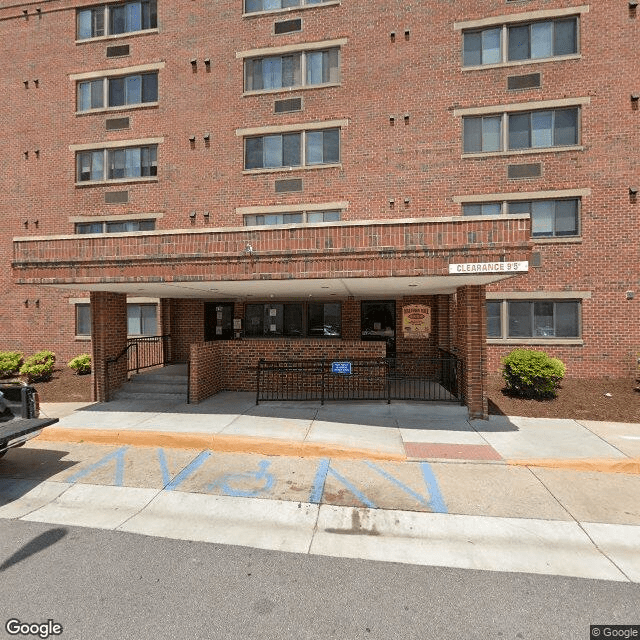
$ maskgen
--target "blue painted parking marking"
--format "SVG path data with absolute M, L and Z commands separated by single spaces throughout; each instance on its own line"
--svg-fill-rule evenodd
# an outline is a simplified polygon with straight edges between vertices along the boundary
M 226 495 L 234 497 L 256 497 L 261 494 L 267 493 L 271 491 L 275 483 L 275 477 L 267 471 L 271 464 L 269 460 L 262 460 L 258 466 L 258 470 L 231 474 L 226 474 L 212 483 L 207 488 L 208 490 L 219 489 Z M 256 481 L 260 486 L 255 489 L 245 489 L 237 487 L 238 484 L 242 485 L 246 485 L 248 480 L 250 482 Z
M 74 474 L 65 481 L 70 483 L 74 483 L 91 474 L 98 469 L 108 465 L 111 461 L 115 460 L 116 464 L 115 471 L 114 484 L 117 486 L 123 486 L 124 478 L 124 455 L 128 447 L 122 447 L 105 456 L 100 460 L 86 468 Z
M 422 462 L 421 465 L 423 477 L 427 486 L 430 498 L 429 505 L 433 512 L 438 513 L 448 513 L 444 500 L 439 488 L 437 481 L 430 465 L 426 462 Z
M 164 450 L 162 448 L 158 448 L 157 453 L 159 463 L 162 477 L 163 486 L 167 486 L 170 482 L 171 479 Z
M 321 500 L 324 489 L 324 485 L 329 468 L 330 460 L 324 457 L 319 463 L 313 483 L 309 501 L 313 504 L 319 504 Z
M 211 455 L 211 451 L 203 451 L 169 483 L 165 486 L 165 490 L 169 491 L 173 491 L 204 464 Z
M 328 469 L 328 474 L 330 474 L 338 480 L 342 484 L 359 500 L 368 507 L 373 509 L 377 508 L 375 504 L 346 479 L 333 469 L 330 466 Z
M 425 506 L 430 507 L 429 501 L 423 496 L 419 494 L 386 471 L 369 461 L 365 461 L 365 464 L 385 478 L 397 486 L 419 502 L 421 504 Z

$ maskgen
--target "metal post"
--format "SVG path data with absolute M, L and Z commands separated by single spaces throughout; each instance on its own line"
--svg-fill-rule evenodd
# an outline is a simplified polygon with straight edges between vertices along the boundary
M 258 363 L 257 374 L 257 379 L 256 384 L 257 388 L 256 397 L 256 405 L 260 404 L 259 403 L 260 393 L 260 388 L 261 368 L 262 364 L 264 361 L 264 359 L 260 359 Z
M 325 360 L 322 360 L 321 367 L 321 406 L 324 405 L 325 389 L 326 362 Z

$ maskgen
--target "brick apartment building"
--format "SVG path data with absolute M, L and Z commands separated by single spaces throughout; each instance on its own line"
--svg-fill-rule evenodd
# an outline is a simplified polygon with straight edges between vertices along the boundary
M 195 401 L 221 388 L 251 389 L 257 358 L 435 357 L 447 350 L 462 361 L 461 392 L 473 415 L 486 415 L 485 377 L 514 346 L 533 345 L 565 360 L 569 376 L 625 376 L 634 368 L 640 341 L 638 328 L 640 207 L 637 162 L 640 85 L 633 52 L 639 36 L 640 10 L 628 0 L 448 0 L 412 2 L 329 0 L 159 0 L 97 3 L 85 0 L 0 1 L 2 56 L 2 199 L 0 349 L 56 350 L 60 361 L 92 349 L 96 399 L 103 399 L 124 380 L 126 366 L 104 364 L 137 335 L 169 335 L 171 361 L 189 361 Z M 417 304 L 425 322 L 417 336 L 405 327 Z

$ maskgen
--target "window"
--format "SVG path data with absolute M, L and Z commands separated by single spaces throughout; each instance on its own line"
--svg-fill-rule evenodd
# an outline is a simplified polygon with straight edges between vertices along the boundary
M 250 337 L 341 337 L 341 303 L 270 303 L 268 304 L 248 304 L 245 308 L 245 336 Z
M 245 138 L 245 169 L 288 167 L 338 163 L 340 159 L 340 128 L 277 134 Z
M 75 304 L 75 336 L 91 336 L 91 311 L 90 304 L 81 303 L 83 304 Z
M 508 214 L 514 214 L 529 213 L 532 218 L 532 237 L 555 237 L 574 236 L 578 235 L 578 217 L 579 199 L 574 199 L 560 200 L 517 201 L 508 203 Z
M 79 40 L 139 31 L 157 28 L 157 0 L 143 0 L 112 5 L 105 5 L 78 10 L 77 15 L 77 39 Z
M 503 202 L 473 203 L 463 203 L 461 212 L 466 216 L 481 216 L 500 215 L 505 213 L 512 214 L 529 214 L 532 221 L 532 236 L 541 238 L 546 237 L 562 237 L 579 235 L 579 218 L 580 198 L 574 198 L 561 199 L 522 200 Z
M 339 79 L 339 48 L 334 48 L 321 51 L 298 52 L 290 54 L 245 60 L 245 91 L 255 91 L 307 86 L 312 86 L 327 83 L 336 83 Z
M 77 223 L 75 226 L 75 234 L 110 233 L 131 232 L 144 231 L 151 231 L 155 230 L 155 220 L 124 220 L 122 221 L 103 221 L 84 223 Z
M 303 6 L 324 4 L 327 0 L 245 0 L 245 12 L 250 13 L 266 11 L 276 11 L 289 8 Z
M 579 111 L 577 107 L 524 112 L 514 112 L 489 116 L 468 116 L 463 118 L 463 153 L 480 153 L 510 150 L 547 148 L 578 145 L 578 131 Z M 504 133 L 506 127 L 506 140 Z
M 152 336 L 157 334 L 157 323 L 156 316 L 157 306 L 154 304 L 127 304 L 127 327 L 128 335 L 141 335 Z
M 118 149 L 103 149 L 77 152 L 77 182 L 94 181 L 106 181 L 126 179 L 152 177 L 157 175 L 157 145 L 139 147 L 129 147 Z
M 487 334 L 489 338 L 507 338 L 511 339 L 526 338 L 546 339 L 563 338 L 580 338 L 580 322 L 581 302 L 574 300 L 545 300 L 515 300 L 487 301 Z
M 551 20 L 523 24 L 495 26 L 485 29 L 463 32 L 463 66 L 475 66 L 533 59 L 542 59 L 575 54 L 578 53 L 578 17 L 571 17 Z M 506 42 L 506 50 L 502 46 L 502 42 Z
M 158 72 L 136 74 L 120 77 L 111 77 L 79 82 L 77 86 L 77 110 L 81 112 L 87 110 L 158 102 Z
M 339 221 L 341 216 L 341 210 L 327 210 L 325 211 L 295 212 L 287 213 L 269 213 L 244 216 L 244 222 L 245 226 L 275 225 L 308 223 L 327 222 Z

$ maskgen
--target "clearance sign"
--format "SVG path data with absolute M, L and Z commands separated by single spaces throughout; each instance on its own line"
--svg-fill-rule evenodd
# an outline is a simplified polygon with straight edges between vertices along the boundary
M 431 308 L 424 305 L 410 305 L 404 307 L 402 320 L 403 334 L 404 338 L 424 338 L 428 337 L 431 331 Z
M 528 272 L 528 261 L 517 261 L 515 262 L 504 262 L 474 263 L 449 264 L 449 274 L 489 273 L 505 273 Z

